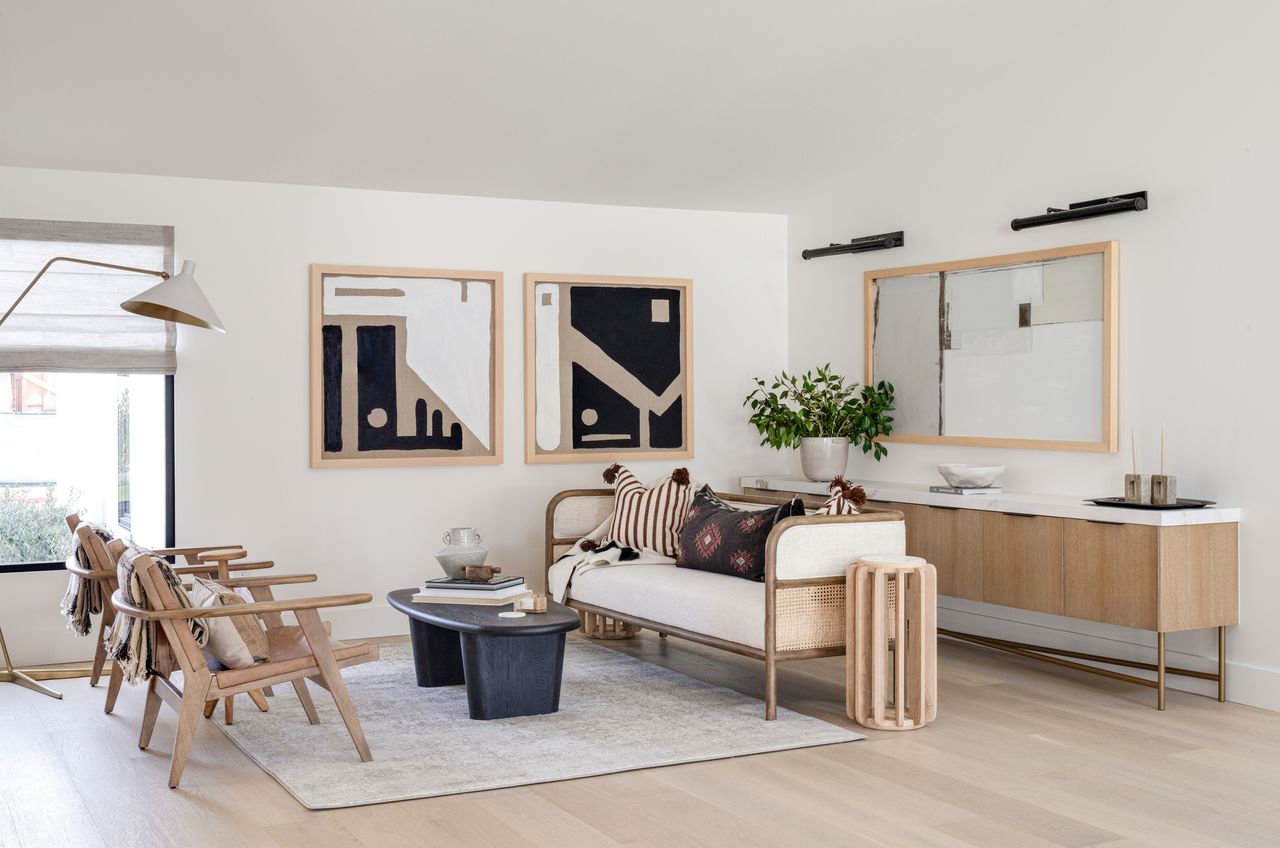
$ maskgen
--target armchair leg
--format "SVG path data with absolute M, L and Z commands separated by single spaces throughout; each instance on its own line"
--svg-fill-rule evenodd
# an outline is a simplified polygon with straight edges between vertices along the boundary
M 96 687 L 101 677 L 106 661 L 106 655 L 105 638 L 108 625 L 108 613 L 104 610 L 99 623 L 96 640 L 96 647 L 89 683 L 90 687 Z M 106 711 L 110 713 L 110 708 Z
M 190 675 L 192 679 L 184 681 L 183 695 L 178 720 L 178 727 L 171 759 L 171 768 L 169 778 L 169 787 L 174 789 L 178 786 L 185 766 L 185 762 L 196 732 L 199 718 L 202 712 L 212 681 L 211 676 L 206 669 L 203 674 Z
M 207 719 L 211 718 L 218 704 L 218 700 L 210 700 L 204 705 L 203 716 Z
M 161 698 L 156 689 L 158 683 L 157 678 L 153 677 L 148 681 L 146 698 L 139 740 L 139 748 L 145 750 L 149 746 L 161 705 Z
M 224 722 L 227 726 L 231 726 L 234 722 L 234 696 L 227 696 L 224 700 Z
M 369 762 L 372 758 L 356 712 L 330 647 L 328 635 L 315 609 L 297 610 L 295 614 L 314 655 L 322 677 L 325 681 L 362 761 Z
M 109 675 L 107 693 L 104 708 L 105 714 L 112 714 L 123 682 L 123 673 L 118 664 L 113 663 L 111 671 Z
M 306 680 L 300 679 L 293 681 L 293 687 L 311 725 L 318 725 L 320 722 L 315 706 L 306 684 Z
M 263 690 L 250 690 L 247 694 L 260 711 L 265 713 L 269 711 L 269 706 L 266 700 L 266 695 Z

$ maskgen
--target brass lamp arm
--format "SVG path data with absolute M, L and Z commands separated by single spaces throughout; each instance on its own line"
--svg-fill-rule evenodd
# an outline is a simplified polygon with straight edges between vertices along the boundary
M 25 288 L 14 302 L 0 318 L 0 325 L 3 325 L 16 308 L 34 287 L 50 267 L 56 262 L 63 261 L 92 266 L 152 275 L 159 277 L 163 280 L 168 280 L 170 276 L 167 272 L 114 264 L 63 256 L 58 256 L 49 260 Z

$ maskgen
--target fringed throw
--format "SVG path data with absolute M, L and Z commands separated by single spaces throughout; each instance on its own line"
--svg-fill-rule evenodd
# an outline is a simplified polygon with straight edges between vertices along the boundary
M 70 573 L 66 592 L 59 606 L 60 611 L 67 619 L 67 629 L 80 636 L 88 635 L 92 626 L 92 616 L 100 614 L 103 610 L 104 598 L 102 583 L 98 580 L 84 579 L 78 574 Z M 72 558 L 81 568 L 92 569 L 87 552 L 83 547 L 79 534 L 72 533 Z M 105 544 L 111 541 L 113 537 L 109 532 L 99 526 L 90 524 L 91 531 Z
M 107 639 L 107 654 L 121 669 L 124 679 L 131 684 L 144 682 L 156 671 L 157 621 L 141 621 L 130 615 L 118 613 Z M 153 556 L 158 564 L 156 572 L 160 574 L 182 608 L 195 607 L 169 563 L 144 549 L 129 547 L 121 556 L 118 562 L 119 591 L 126 602 L 142 609 L 153 609 L 152 601 L 148 598 L 135 568 L 135 559 L 140 556 Z M 208 639 L 207 627 L 200 618 L 185 620 L 198 645 L 203 647 Z

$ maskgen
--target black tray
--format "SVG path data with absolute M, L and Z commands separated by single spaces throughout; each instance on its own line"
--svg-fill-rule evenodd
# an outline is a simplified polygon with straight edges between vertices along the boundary
M 1176 504 L 1130 503 L 1122 497 L 1105 497 L 1101 498 L 1086 499 L 1089 502 L 1101 506 L 1154 510 L 1187 509 L 1195 509 L 1217 504 L 1213 501 L 1179 498 Z

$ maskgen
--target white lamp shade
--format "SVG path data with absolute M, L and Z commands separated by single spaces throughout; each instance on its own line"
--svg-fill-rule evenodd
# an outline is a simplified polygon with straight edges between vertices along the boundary
M 210 329 L 225 333 L 226 329 L 199 287 L 194 276 L 195 263 L 189 260 L 184 262 L 179 274 L 148 289 L 121 304 L 122 309 L 138 315 Z

